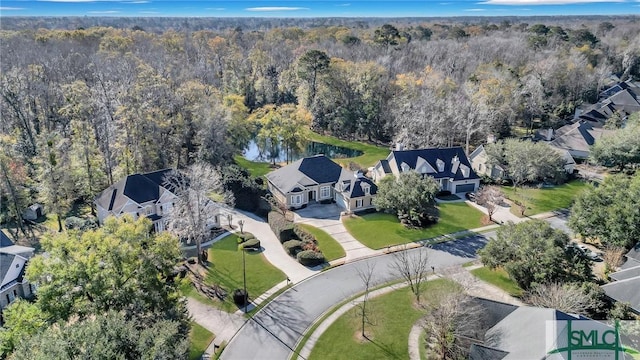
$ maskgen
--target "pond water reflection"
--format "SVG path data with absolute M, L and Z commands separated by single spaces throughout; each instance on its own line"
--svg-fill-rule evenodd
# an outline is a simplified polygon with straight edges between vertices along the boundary
M 303 151 L 289 151 L 289 162 L 294 161 L 301 158 L 321 154 L 323 154 L 330 158 L 343 158 L 354 157 L 362 155 L 362 151 L 350 149 L 338 146 L 330 145 L 313 141 L 308 141 Z M 283 162 L 287 161 L 287 149 L 279 146 L 272 152 L 268 150 L 262 149 L 258 146 L 256 142 L 252 140 L 242 154 L 247 160 L 259 162 Z

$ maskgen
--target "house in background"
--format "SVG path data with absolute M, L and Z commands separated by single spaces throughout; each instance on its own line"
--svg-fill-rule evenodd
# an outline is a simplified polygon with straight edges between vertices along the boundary
M 34 254 L 33 248 L 16 245 L 12 242 L 4 232 L 0 230 L 0 311 L 18 298 L 28 298 L 32 296 L 34 292 L 34 288 L 24 277 L 26 268 L 28 261 Z
M 399 146 L 388 155 L 386 159 L 381 160 L 371 169 L 372 177 L 376 182 L 388 175 L 398 176 L 401 172 L 416 171 L 424 175 L 433 177 L 440 185 L 441 191 L 449 191 L 452 193 L 457 193 L 476 192 L 479 186 L 480 179 L 473 170 L 466 155 L 461 147 L 443 148 L 436 148 L 409 150 L 402 150 L 402 146 Z
M 29 220 L 33 221 L 45 215 L 44 205 L 37 203 L 32 205 L 25 209 L 22 216 L 24 220 Z
M 492 179 L 496 180 L 507 179 L 508 176 L 503 168 L 497 165 L 488 164 L 488 158 L 483 144 L 472 152 L 469 157 L 473 170 L 478 174 L 490 177 Z M 576 165 L 575 161 L 569 152 L 563 149 L 552 147 L 553 149 L 557 151 L 564 161 L 564 170 L 569 174 L 573 174 Z
M 619 271 L 609 274 L 611 282 L 602 286 L 605 293 L 612 301 L 629 303 L 632 309 L 636 314 L 640 315 L 640 241 L 625 255 L 626 260 Z
M 341 207 L 350 212 L 364 210 L 373 207 L 373 199 L 377 191 L 376 185 L 361 174 L 344 168 L 323 155 L 303 158 L 266 175 L 269 190 L 276 200 L 288 208 L 297 209 L 316 202 L 330 202 L 334 201 Z
M 582 120 L 575 123 L 564 126 L 554 131 L 553 129 L 544 129 L 537 132 L 536 137 L 546 142 L 551 146 L 557 149 L 567 151 L 576 160 L 587 160 L 590 154 L 590 147 L 596 143 L 600 139 L 609 136 L 615 132 L 599 127 L 598 127 L 587 121 Z
M 165 176 L 173 170 L 171 168 L 148 173 L 130 175 L 107 188 L 95 198 L 98 219 L 101 225 L 108 216 L 120 217 L 125 214 L 129 214 L 135 219 L 144 215 L 152 221 L 156 232 L 167 230 L 167 216 L 172 210 L 176 197 L 175 190 L 165 184 Z M 219 226 L 219 215 L 217 207 L 213 207 L 209 226 L 214 227 Z

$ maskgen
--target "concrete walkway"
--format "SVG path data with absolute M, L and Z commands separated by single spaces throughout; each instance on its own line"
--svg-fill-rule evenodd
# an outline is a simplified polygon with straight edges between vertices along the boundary
M 326 232 L 338 242 L 342 246 L 345 251 L 346 255 L 343 262 L 349 262 L 358 259 L 381 254 L 379 252 L 369 248 L 357 240 L 347 231 L 342 222 L 341 209 L 336 205 L 330 205 L 314 204 L 304 209 L 295 212 L 294 222 L 311 225 Z
M 236 228 L 234 231 L 239 231 L 237 225 L 239 220 L 243 220 L 244 223 L 243 230 L 252 233 L 255 237 L 261 241 L 262 252 L 268 261 L 285 273 L 292 283 L 297 283 L 317 273 L 321 269 L 313 270 L 302 265 L 286 253 L 280 242 L 266 222 L 262 219 L 250 213 L 234 209 L 231 213 L 233 216 L 233 223 Z M 226 212 L 220 215 L 222 218 L 226 218 Z
M 229 313 L 224 311 L 201 303 L 193 299 L 189 298 L 187 301 L 187 308 L 193 320 L 198 324 L 215 334 L 215 340 L 206 348 L 205 355 L 212 356 L 215 352 L 215 348 L 224 342 L 228 342 L 233 336 L 244 324 L 246 320 L 243 316 Z

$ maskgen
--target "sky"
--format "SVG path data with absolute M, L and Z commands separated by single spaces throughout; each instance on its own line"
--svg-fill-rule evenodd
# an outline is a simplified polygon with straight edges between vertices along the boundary
M 146 17 L 432 17 L 465 16 L 524 16 L 557 15 L 640 15 L 640 0 L 415 0 L 411 1 L 375 0 L 320 0 L 316 1 L 288 0 L 218 1 L 204 0 L 171 1 L 165 0 L 0 0 L 0 16 L 83 16 Z

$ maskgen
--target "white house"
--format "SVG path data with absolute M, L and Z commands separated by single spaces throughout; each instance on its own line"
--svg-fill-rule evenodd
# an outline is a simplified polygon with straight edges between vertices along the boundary
M 440 185 L 442 191 L 449 191 L 452 193 L 460 193 L 473 192 L 477 191 L 480 183 L 480 179 L 473 170 L 466 155 L 461 147 L 453 147 L 451 148 L 436 148 L 409 150 L 395 150 L 390 153 L 387 158 L 379 161 L 372 169 L 373 179 L 378 181 L 387 175 L 392 174 L 396 176 L 403 172 L 414 170 L 424 175 L 433 177 Z
M 135 220 L 140 216 L 145 216 L 153 222 L 155 232 L 160 232 L 167 229 L 167 216 L 172 210 L 176 197 L 171 187 L 165 184 L 165 176 L 173 170 L 171 168 L 148 173 L 130 175 L 107 188 L 95 198 L 98 219 L 101 225 L 108 216 L 120 217 L 125 214 L 130 214 Z M 219 226 L 219 213 L 217 207 L 212 207 L 210 227 Z
M 25 271 L 28 261 L 34 254 L 33 248 L 16 245 L 0 230 L 0 311 L 18 298 L 27 298 L 33 295 L 34 291 L 34 287 L 24 278 Z

